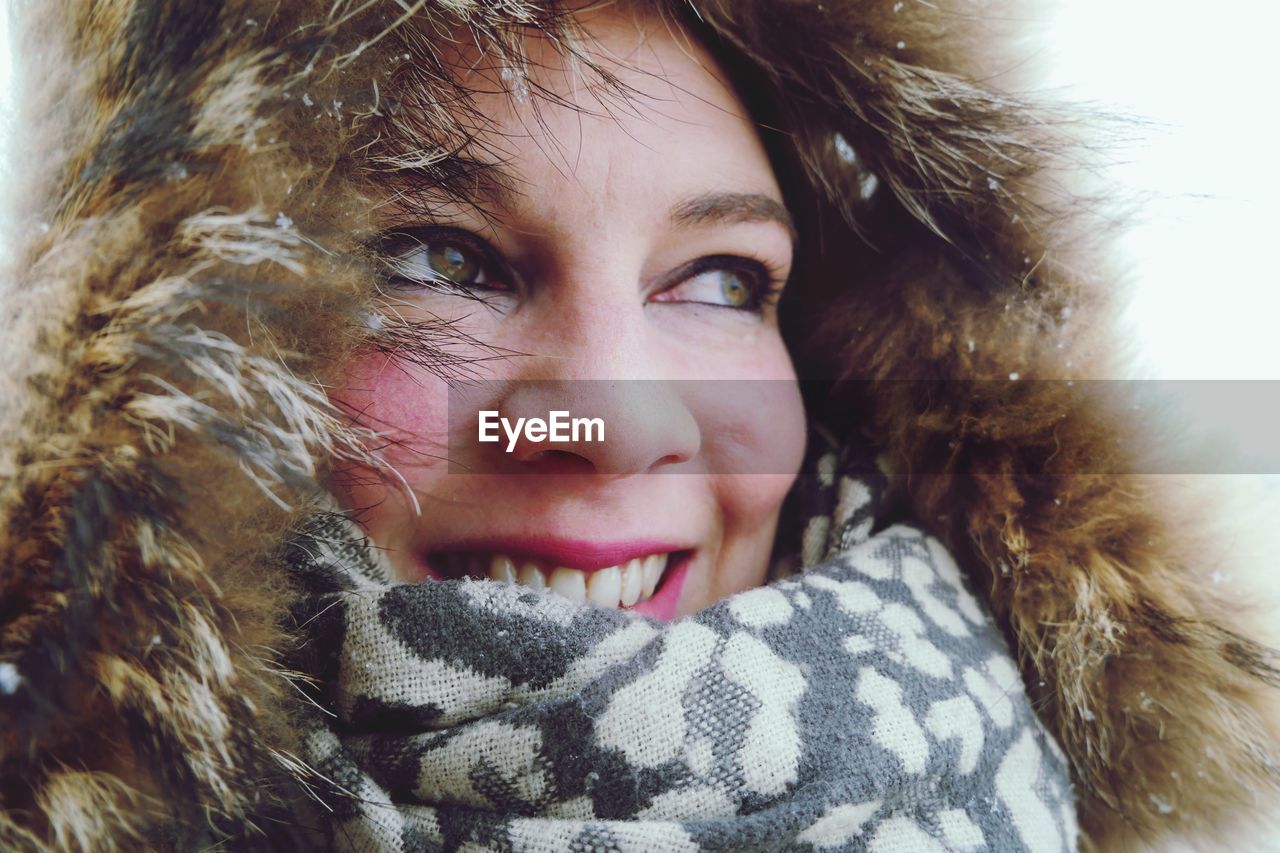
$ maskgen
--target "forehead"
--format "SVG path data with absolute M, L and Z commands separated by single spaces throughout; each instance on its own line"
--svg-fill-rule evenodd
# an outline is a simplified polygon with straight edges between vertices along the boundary
M 616 110 L 663 107 L 681 112 L 698 103 L 747 118 L 724 74 L 703 46 L 674 20 L 649 10 L 625 6 L 575 13 L 563 36 L 528 27 L 516 33 L 513 52 L 479 48 L 474 42 L 457 42 L 446 56 L 464 86 L 478 94 L 477 103 L 496 113 L 497 101 L 519 113 L 528 108 L 558 108 L 601 116 Z
M 489 172 L 488 179 L 471 182 L 469 194 L 507 209 L 565 192 L 594 193 L 599 203 L 607 203 L 609 194 L 643 188 L 648 196 L 673 198 L 707 190 L 748 191 L 781 197 L 750 115 L 711 56 L 690 34 L 665 17 L 629 7 L 615 7 L 576 14 L 573 40 L 567 44 L 533 29 L 520 35 L 515 55 L 459 41 L 444 58 L 457 85 L 469 95 L 466 107 L 452 111 L 467 128 L 467 141 L 456 150 L 464 173 Z

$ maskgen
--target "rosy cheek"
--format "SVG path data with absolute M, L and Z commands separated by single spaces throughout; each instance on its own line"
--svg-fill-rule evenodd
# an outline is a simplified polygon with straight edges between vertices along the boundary
M 438 464 L 446 442 L 448 418 L 448 386 L 444 381 L 428 372 L 377 352 L 354 362 L 341 385 L 330 393 L 330 398 L 344 410 L 354 423 L 385 435 L 385 440 L 375 443 L 383 448 L 383 459 L 402 471 L 416 467 Z

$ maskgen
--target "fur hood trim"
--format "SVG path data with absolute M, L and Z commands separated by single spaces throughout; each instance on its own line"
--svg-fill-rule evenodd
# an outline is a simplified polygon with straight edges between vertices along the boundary
M 484 345 L 380 315 L 368 288 L 369 201 L 401 175 L 425 178 L 448 193 L 481 179 L 455 155 L 467 139 L 438 35 L 460 25 L 519 72 L 521 29 L 537 26 L 574 53 L 579 33 L 555 4 L 456 0 L 209 0 L 27 0 L 17 14 L 19 113 L 9 267 L 0 285 L 0 711 L 0 847 L 23 849 L 117 849 L 147 843 L 286 846 L 305 833 L 308 771 L 296 758 L 288 711 L 298 693 L 279 664 L 295 640 L 279 625 L 289 592 L 277 568 L 280 540 L 334 458 L 376 459 L 374 437 L 350 428 L 323 391 L 355 347 L 376 345 L 446 372 L 463 368 Z M 1020 97 L 992 45 L 1012 46 L 1001 11 L 957 3 L 760 0 L 651 4 L 703 32 L 786 132 L 770 142 L 811 248 L 795 276 L 814 283 L 789 320 L 802 373 L 839 380 L 835 394 L 810 404 L 881 443 L 902 511 L 941 535 L 975 579 L 1014 646 L 1037 709 L 1073 764 L 1086 843 L 1100 849 L 1216 832 L 1235 811 L 1276 801 L 1277 659 L 1245 625 L 1243 600 L 1222 597 L 1207 576 L 1225 568 L 1227 539 L 1181 505 L 1169 478 L 1083 472 L 1143 470 L 1140 448 L 1152 425 L 1129 415 L 1130 399 L 1102 399 L 1077 380 L 1118 376 L 1113 275 L 1085 199 L 1063 188 L 1079 165 L 1075 118 Z M 600 74 L 605 96 L 626 97 Z

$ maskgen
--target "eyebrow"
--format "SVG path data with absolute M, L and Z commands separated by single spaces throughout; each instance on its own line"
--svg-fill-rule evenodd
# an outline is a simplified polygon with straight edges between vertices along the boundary
M 747 193 L 723 191 L 716 191 L 696 195 L 683 200 L 672 209 L 670 219 L 674 224 L 691 226 L 717 224 L 729 224 L 749 222 L 775 222 L 787 229 L 793 243 L 797 241 L 797 230 L 793 219 L 783 204 L 772 197 L 761 193 Z
M 429 191 L 442 191 L 454 200 L 475 207 L 488 203 L 507 210 L 515 210 L 521 192 L 515 189 L 519 182 L 498 163 L 484 161 L 460 155 L 453 155 L 442 159 L 434 168 L 402 167 L 396 170 L 397 176 L 410 185 Z M 765 193 L 725 191 L 711 191 L 690 196 L 681 200 L 670 210 L 669 221 L 676 226 L 693 226 L 764 222 L 777 223 L 786 229 L 793 244 L 798 241 L 798 231 L 792 216 L 780 201 Z

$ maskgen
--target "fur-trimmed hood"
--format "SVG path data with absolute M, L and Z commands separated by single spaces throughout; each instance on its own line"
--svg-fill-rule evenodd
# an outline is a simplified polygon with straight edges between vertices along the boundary
M 376 321 L 368 270 L 369 210 L 388 174 L 411 169 L 446 189 L 472 179 L 453 157 L 466 132 L 440 105 L 457 99 L 434 40 L 461 23 L 519 68 L 518 29 L 535 25 L 572 43 L 571 22 L 543 3 L 448 0 L 220 0 L 213 2 L 30 0 L 17 13 L 19 115 L 11 193 L 10 267 L 0 282 L 0 738 L 0 846 L 17 849 L 282 844 L 306 835 L 307 768 L 298 764 L 288 710 L 298 695 L 279 663 L 294 641 L 280 626 L 290 591 L 277 563 L 283 533 L 336 457 L 369 459 L 373 443 L 331 407 L 324 390 L 357 347 L 380 346 L 446 370 L 467 354 L 425 328 Z M 770 143 L 811 251 L 795 274 L 812 283 L 787 320 L 801 374 L 839 380 L 832 395 L 809 402 L 821 414 L 880 443 L 902 513 L 942 536 L 971 574 L 1015 649 L 1037 710 L 1072 762 L 1087 842 L 1104 850 L 1174 838 L 1211 838 L 1241 811 L 1264 810 L 1277 794 L 1277 660 L 1248 627 L 1251 598 L 1229 598 L 1208 576 L 1227 571 L 1239 540 L 1210 528 L 1203 499 L 1193 504 L 1164 477 L 1141 477 L 1140 446 L 1156 425 L 1134 417 L 1124 396 L 1092 394 L 1085 380 L 1118 376 L 1113 274 L 1096 234 L 1105 225 L 1073 186 L 1079 117 L 1028 102 L 1008 76 L 1009 14 L 954 3 L 763 0 L 673 0 L 663 8 L 716 39 L 743 86 L 758 87 L 783 132 Z M 428 158 L 410 141 L 425 134 L 436 144 Z

